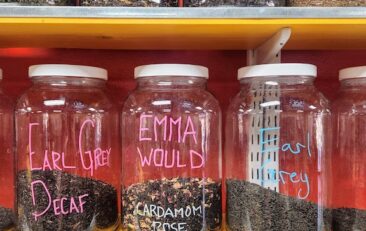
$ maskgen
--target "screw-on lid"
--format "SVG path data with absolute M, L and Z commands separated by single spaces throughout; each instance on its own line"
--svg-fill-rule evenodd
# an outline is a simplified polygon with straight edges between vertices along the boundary
M 60 64 L 44 64 L 40 65 L 34 65 L 29 67 L 29 76 L 30 78 L 34 77 L 43 76 L 51 76 L 49 77 L 55 76 L 76 77 L 93 78 L 105 80 L 107 80 L 108 77 L 107 70 L 101 68 L 89 66 L 74 65 Z
M 238 79 L 258 77 L 268 77 L 295 76 L 302 76 L 317 77 L 317 67 L 311 64 L 291 63 L 281 63 L 279 64 L 268 64 L 249 66 L 238 69 Z
M 353 67 L 347 68 L 340 70 L 339 75 L 339 80 L 351 79 L 356 78 L 362 78 L 366 77 L 366 66 L 360 66 L 358 67 Z
M 153 65 L 148 65 L 140 66 L 136 67 L 134 72 L 135 76 L 135 78 L 147 77 L 162 76 L 170 76 L 175 77 L 179 76 L 192 77 L 199 77 L 208 79 L 209 74 L 208 73 L 208 68 L 204 67 L 204 66 L 184 64 L 151 64 Z

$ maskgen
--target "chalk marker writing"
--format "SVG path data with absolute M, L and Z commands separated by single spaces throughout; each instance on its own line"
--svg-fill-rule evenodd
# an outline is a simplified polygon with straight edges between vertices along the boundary
M 306 199 L 310 194 L 310 184 L 308 174 L 304 171 L 296 172 L 298 171 L 290 171 L 278 170 L 270 168 L 265 167 L 272 162 L 272 159 L 267 159 L 269 160 L 264 161 L 259 169 L 259 178 L 262 183 L 268 182 L 285 184 L 289 182 L 295 184 L 303 184 L 306 189 L 304 192 L 303 187 L 299 187 L 297 195 L 299 199 Z M 268 128 L 264 128 L 260 129 L 260 142 L 259 140 L 260 147 L 260 151 L 262 154 L 265 153 L 272 152 L 280 150 L 285 153 L 288 152 L 292 154 L 297 156 L 301 154 L 306 149 L 308 157 L 311 157 L 311 150 L 310 135 L 307 131 L 306 140 L 306 144 L 298 142 L 293 145 L 289 143 L 284 144 L 279 147 L 271 148 L 264 148 L 264 146 L 272 143 L 273 142 L 279 142 L 279 138 L 265 139 L 265 132 L 275 131 L 279 131 L 281 127 L 272 127 Z M 263 175 L 268 175 L 268 179 L 265 179 Z M 267 172 L 263 172 L 266 168 Z
M 73 197 L 68 198 L 66 197 L 57 198 L 53 199 L 45 183 L 41 180 L 36 180 L 31 183 L 31 190 L 32 202 L 34 207 L 38 207 L 34 188 L 39 184 L 42 188 L 43 194 L 47 194 L 47 204 L 46 208 L 43 209 L 43 211 L 37 211 L 32 213 L 33 217 L 37 221 L 39 217 L 43 216 L 46 213 L 51 209 L 52 206 L 53 210 L 54 215 L 65 215 L 71 213 L 83 213 L 84 211 L 84 206 L 86 203 L 85 198 L 89 196 L 88 194 L 84 194 L 77 197 L 77 200 Z

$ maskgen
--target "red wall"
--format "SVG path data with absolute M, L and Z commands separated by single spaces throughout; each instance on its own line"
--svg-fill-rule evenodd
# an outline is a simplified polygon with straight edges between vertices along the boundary
M 238 90 L 239 85 L 236 79 L 236 72 L 238 68 L 246 65 L 246 51 L 134 51 L 112 50 L 85 50 L 63 49 L 34 49 L 18 48 L 16 49 L 0 49 L 0 66 L 4 71 L 4 78 L 3 83 L 6 92 L 13 96 L 17 96 L 31 84 L 27 77 L 27 69 L 29 65 L 51 63 L 61 63 L 89 65 L 103 67 L 109 70 L 110 85 L 113 90 L 120 89 L 114 93 L 116 100 L 122 100 L 134 86 L 133 71 L 135 66 L 139 65 L 155 63 L 181 63 L 198 64 L 206 66 L 210 69 L 210 75 L 209 88 L 219 99 L 223 107 L 229 102 L 229 100 Z M 338 85 L 337 77 L 339 69 L 351 66 L 366 65 L 366 51 L 285 51 L 283 54 L 283 62 L 298 62 L 311 63 L 318 66 L 319 76 L 316 82 L 317 87 L 330 99 L 334 99 Z
M 108 69 L 110 79 L 109 83 L 112 95 L 116 101 L 121 102 L 134 87 L 133 71 L 135 66 L 139 65 L 155 63 L 181 63 L 198 64 L 206 66 L 210 69 L 210 75 L 209 88 L 219 100 L 224 112 L 229 102 L 229 99 L 237 93 L 240 85 L 236 79 L 236 73 L 238 68 L 246 65 L 246 51 L 133 51 L 111 50 L 83 50 L 61 49 L 31 49 L 19 48 L 17 49 L 0 49 L 0 66 L 3 70 L 4 74 L 3 87 L 5 92 L 15 98 L 17 96 L 31 84 L 27 76 L 27 69 L 29 65 L 38 64 L 59 63 L 89 65 L 101 67 Z M 353 66 L 366 65 L 366 51 L 285 51 L 283 54 L 283 62 L 298 62 L 311 63 L 318 66 L 319 76 L 316 82 L 316 86 L 330 99 L 334 99 L 339 85 L 338 80 L 338 72 L 341 68 Z

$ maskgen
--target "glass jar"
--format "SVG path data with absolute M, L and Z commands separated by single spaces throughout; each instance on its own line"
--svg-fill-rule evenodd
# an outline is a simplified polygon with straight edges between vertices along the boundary
M 173 64 L 139 66 L 134 70 L 138 85 L 135 91 L 130 95 L 125 103 L 122 115 L 122 143 L 123 151 L 122 166 L 123 172 L 122 189 L 123 230 L 185 230 L 189 231 L 206 230 L 219 230 L 221 226 L 221 182 L 222 178 L 221 165 L 221 114 L 218 102 L 206 89 L 206 84 L 208 77 L 208 69 L 201 66 Z
M 178 0 L 122 0 L 124 1 L 116 0 L 80 0 L 80 5 L 83 6 L 113 6 L 134 7 L 178 7 Z
M 17 103 L 15 115 L 16 125 L 16 152 L 17 163 L 16 167 L 17 207 L 18 226 L 22 230 L 115 230 L 119 222 L 118 215 L 118 194 L 120 187 L 120 170 L 119 125 L 118 112 L 107 96 L 105 85 L 107 78 L 107 71 L 103 69 L 94 67 L 70 65 L 37 65 L 29 67 L 29 75 L 33 83 L 32 87 L 21 96 Z
M 325 0 L 288 0 L 288 4 L 289 6 L 300 7 L 307 7 L 311 6 L 326 7 L 351 7 L 362 6 L 366 6 L 366 1 L 364 0 L 331 0 L 333 1 Z
M 0 221 L 0 230 L 8 230 L 14 226 L 14 184 L 13 165 L 14 161 L 13 150 L 13 114 L 14 106 L 12 100 L 4 94 L 0 87 L 0 150 L 3 150 L 0 154 Z M 0 82 L 2 79 L 2 71 L 0 68 Z
M 0 0 L 0 6 L 17 6 L 19 5 L 18 1 L 14 0 Z
M 51 0 L 53 1 L 47 0 L 18 0 L 19 4 L 23 6 L 75 6 L 76 4 L 76 0 Z
M 366 137 L 363 132 L 366 132 L 366 94 L 365 90 L 366 84 L 366 66 L 358 67 L 344 69 L 340 71 L 341 88 L 337 98 L 332 105 L 334 122 L 333 124 L 334 130 L 334 142 L 336 149 L 332 156 L 332 197 L 333 219 L 333 231 L 339 231 L 343 230 L 352 231 L 365 230 L 366 226 L 366 154 L 364 149 L 366 149 Z
M 328 204 L 325 182 L 328 154 L 330 127 L 330 113 L 328 107 L 328 102 L 320 92 L 314 87 L 313 82 L 317 72 L 315 66 L 307 64 L 266 64 L 241 68 L 238 72 L 241 88 L 240 92 L 232 101 L 227 112 L 225 153 L 226 169 L 227 205 L 227 215 L 228 229 L 232 231 L 255 230 L 289 230 L 305 231 L 312 230 L 329 230 L 330 222 L 329 210 L 325 209 Z
M 237 0 L 239 1 L 233 0 L 184 0 L 184 6 L 187 7 L 208 7 L 227 6 L 248 7 L 275 7 L 286 6 L 286 0 Z

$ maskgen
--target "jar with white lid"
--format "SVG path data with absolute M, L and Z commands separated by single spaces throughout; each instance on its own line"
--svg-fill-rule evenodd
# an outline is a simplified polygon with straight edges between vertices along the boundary
M 19 230 L 115 230 L 119 224 L 118 213 L 119 204 L 118 194 L 120 187 L 119 119 L 117 110 L 106 94 L 107 71 L 100 68 L 85 66 L 51 64 L 31 66 L 28 71 L 33 84 L 18 100 L 15 113 L 16 127 L 16 163 L 17 213 Z
M 299 231 L 318 230 L 329 230 L 329 212 L 326 208 L 327 204 L 327 195 L 325 183 L 326 177 L 325 169 L 329 156 L 330 122 L 330 113 L 327 99 L 314 87 L 313 82 L 317 74 L 317 70 L 315 66 L 308 64 L 266 64 L 240 68 L 237 75 L 241 85 L 241 90 L 231 103 L 227 112 L 225 146 L 227 206 L 227 216 L 228 230 L 234 231 L 253 230 L 295 230 Z
M 0 84 L 0 151 L 1 149 L 0 156 L 0 230 L 7 230 L 13 228 L 15 223 L 14 222 L 14 177 L 13 166 L 14 162 L 13 143 L 14 136 L 13 115 L 14 105 L 12 100 L 2 91 L 2 85 Z M 0 69 L 0 82 L 2 81 L 2 69 Z
M 332 106 L 333 113 L 334 143 L 335 149 L 332 155 L 332 165 L 330 169 L 332 170 L 332 198 L 331 203 L 333 210 L 333 231 L 347 230 L 351 231 L 366 230 L 366 140 L 366 136 L 364 132 L 366 132 L 366 95 L 365 91 L 366 83 L 366 66 L 355 67 L 347 68 L 340 71 L 339 78 L 341 82 L 341 87 L 337 97 Z
M 122 208 L 123 230 L 216 230 L 221 229 L 221 181 L 222 177 L 221 166 L 221 113 L 218 101 L 205 89 L 208 77 L 208 69 L 201 66 L 177 64 L 157 64 L 142 66 L 135 68 L 135 76 L 138 86 L 130 95 L 125 103 L 122 115 L 122 145 L 123 149 L 122 166 L 123 171 L 122 188 Z
M 286 0 L 239 0 L 235 1 L 231 0 L 183 0 L 184 2 L 184 7 L 229 7 L 227 6 L 236 7 L 285 7 L 286 5 Z
M 288 0 L 286 5 L 293 7 L 359 7 L 366 6 L 366 1 L 364 0 L 315 0 Z
M 178 0 L 125 0 L 121 1 L 117 0 L 81 0 L 80 2 L 80 6 L 99 7 L 99 6 L 110 7 L 112 6 L 117 7 L 178 7 Z

